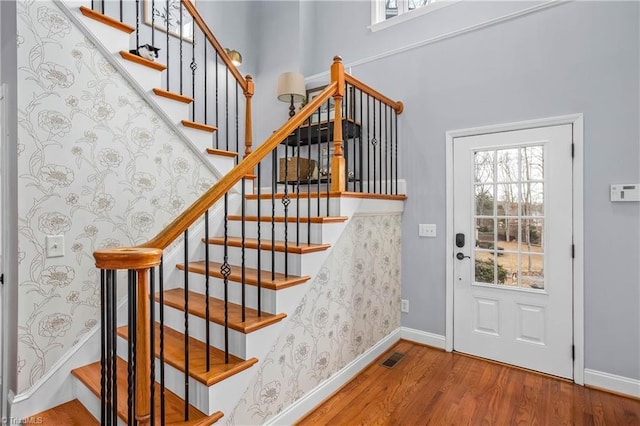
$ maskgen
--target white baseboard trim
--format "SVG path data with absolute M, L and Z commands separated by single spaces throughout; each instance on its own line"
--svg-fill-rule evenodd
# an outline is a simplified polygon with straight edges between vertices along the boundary
M 398 328 L 348 364 L 334 375 L 298 400 L 286 409 L 266 422 L 265 425 L 276 425 L 293 424 L 314 408 L 325 400 L 359 373 L 379 356 L 395 344 L 400 338 L 400 328 Z
M 592 386 L 606 390 L 635 397 L 640 399 L 640 380 L 625 377 L 589 369 L 584 369 L 584 384 L 588 386 Z
M 441 349 L 445 349 L 445 338 L 443 335 L 439 335 L 419 330 L 406 327 L 399 327 L 400 334 L 400 338 L 411 341 L 417 343 L 426 345 Z

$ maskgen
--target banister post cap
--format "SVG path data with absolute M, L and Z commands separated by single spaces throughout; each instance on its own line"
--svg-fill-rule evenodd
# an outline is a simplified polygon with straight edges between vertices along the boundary
M 252 81 L 252 76 L 248 74 L 247 74 L 245 78 L 247 81 Z
M 333 59 L 334 63 L 337 62 L 342 62 L 342 58 L 338 55 L 335 55 Z
M 105 249 L 94 252 L 94 258 L 96 261 L 96 267 L 100 269 L 119 270 L 138 270 L 151 268 L 159 265 L 163 253 L 161 249 L 137 247 L 122 247 L 118 248 Z

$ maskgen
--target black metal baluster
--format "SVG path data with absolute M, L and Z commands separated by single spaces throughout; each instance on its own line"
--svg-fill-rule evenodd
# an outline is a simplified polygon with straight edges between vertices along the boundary
M 318 115 L 317 119 L 318 123 L 316 127 L 317 135 L 317 163 L 319 168 L 316 188 L 317 188 L 316 198 L 317 200 L 317 214 L 319 218 L 321 215 L 321 184 L 324 178 L 328 179 L 329 166 L 323 163 L 324 156 L 322 154 L 322 146 L 321 129 L 322 125 L 321 120 L 321 107 L 316 110 Z M 329 158 L 327 149 L 327 159 Z M 329 131 L 328 128 L 328 123 L 327 126 L 327 131 Z
M 218 63 L 219 59 L 219 55 L 216 49 L 215 52 L 215 63 L 214 61 L 215 69 L 215 126 L 219 126 L 219 78 L 218 71 L 219 65 Z M 215 142 L 215 148 L 219 150 L 219 131 L 214 132 Z
M 185 369 L 184 374 L 184 420 L 189 421 L 189 347 L 188 343 L 189 339 L 189 271 L 189 232 L 187 228 L 184 233 L 184 358 L 185 360 L 184 365 Z
M 229 71 L 230 70 L 226 69 L 225 76 L 225 131 L 226 141 L 225 150 L 229 152 L 229 104 L 228 106 L 229 100 Z
M 160 349 L 159 353 L 160 371 L 160 413 L 161 425 L 164 425 L 165 421 L 165 366 L 164 359 L 165 361 L 164 352 L 164 289 L 163 258 L 161 256 L 159 268 L 159 308 L 160 330 L 159 342 Z
M 288 151 L 288 147 L 289 146 L 285 145 L 285 158 L 284 165 L 285 169 L 284 176 L 284 193 L 281 201 L 284 207 L 284 242 L 285 246 L 284 255 L 284 273 L 285 277 L 288 277 L 288 211 L 288 207 L 290 203 L 289 190 L 288 192 L 289 181 L 288 168 L 289 164 Z M 276 243 L 275 239 L 271 241 L 272 247 L 272 258 L 275 258 L 275 247 Z
M 228 329 L 229 326 L 228 321 L 228 282 L 231 272 L 231 268 L 228 262 L 228 193 L 225 193 L 224 198 L 224 232 L 223 263 L 221 267 L 221 275 L 223 276 L 224 284 L 224 340 L 225 364 L 229 363 L 229 349 L 228 340 L 229 342 Z
M 107 310 L 106 301 L 106 271 L 102 268 L 100 271 L 100 305 L 101 309 L 100 314 L 101 351 L 101 357 L 100 361 L 101 369 L 101 390 L 100 394 L 101 404 L 101 411 L 100 420 L 101 424 L 105 424 L 106 420 L 107 405 L 106 390 L 106 364 L 107 360 L 106 353 L 106 328 L 107 324 L 106 315 Z M 92 3 L 92 10 L 93 8 L 93 1 Z
M 246 265 L 245 261 L 246 247 L 246 199 L 245 178 L 243 177 L 241 181 L 242 186 L 241 191 L 241 218 L 242 216 L 241 225 L 241 294 L 242 316 L 242 322 L 245 322 L 246 318 L 246 302 L 245 298 L 246 294 L 245 292 L 246 280 Z
M 197 65 L 195 57 L 195 47 L 196 43 L 195 32 L 195 26 L 194 24 L 192 35 L 193 39 L 192 44 L 192 57 L 190 65 L 192 76 L 192 98 L 193 100 L 191 104 L 192 112 L 192 121 L 196 122 L 196 107 L 197 103 L 196 98 L 195 81 L 196 71 L 198 66 Z M 205 66 L 206 69 L 206 63 Z
M 330 216 L 330 205 L 331 179 L 332 164 L 331 145 L 331 141 L 333 137 L 335 122 L 331 120 L 330 115 L 330 110 L 331 108 L 330 101 L 328 98 L 326 107 L 327 115 L 327 135 L 328 169 L 327 175 L 326 198 L 326 216 Z M 330 124 L 333 123 L 333 125 Z
M 389 107 L 385 103 L 384 110 L 384 126 L 385 130 L 384 133 L 385 137 L 384 148 L 384 168 L 385 174 L 384 172 L 385 180 L 385 194 L 388 194 L 388 167 L 387 169 L 389 155 L 388 150 L 388 111 Z
M 137 343 L 137 278 L 135 270 L 128 270 L 128 301 L 129 305 L 128 316 L 128 414 L 129 424 L 135 424 L 136 390 Z
M 183 35 L 183 26 L 181 22 L 179 22 L 179 92 L 182 96 L 183 94 L 183 47 L 184 42 Z M 181 1 L 180 2 L 179 18 L 181 21 L 183 14 L 183 5 Z
M 373 138 L 371 139 L 371 143 L 373 146 L 372 152 L 373 150 L 373 192 L 376 193 L 376 147 L 378 143 L 376 137 L 376 100 L 374 97 L 373 102 L 373 112 L 372 116 L 373 120 Z
M 359 138 L 358 142 L 359 148 L 359 157 L 358 155 L 359 163 L 359 170 L 358 174 L 360 182 L 360 192 L 364 192 L 363 187 L 364 174 L 363 171 L 363 134 L 362 127 L 363 123 L 362 119 L 363 109 L 363 94 L 360 89 L 359 110 L 359 123 L 358 132 Z
M 151 45 L 155 47 L 155 9 L 155 0 L 152 0 L 151 3 Z M 121 22 L 123 21 L 122 12 L 122 0 L 120 0 L 121 6 Z
M 170 41 L 168 28 L 169 24 L 167 17 L 167 22 L 164 23 L 167 25 L 166 36 L 166 62 L 167 68 L 165 69 L 166 79 L 166 90 L 170 91 L 170 64 Z M 170 9 L 170 0 L 166 0 L 166 10 L 169 11 Z
M 135 49 L 137 49 L 140 45 L 139 38 L 139 34 L 140 12 L 140 4 L 139 0 L 135 0 L 135 9 L 136 7 L 135 16 Z M 122 21 L 122 16 L 121 19 Z
M 203 57 L 203 61 L 204 65 L 203 70 L 204 70 L 203 74 L 204 76 L 203 78 L 204 82 L 203 86 L 204 98 L 203 102 L 204 114 L 204 123 L 207 124 L 209 123 L 208 112 L 208 104 L 207 100 L 208 96 L 208 89 L 209 85 L 207 84 L 208 76 L 208 68 L 207 53 L 208 45 L 206 37 L 203 34 L 203 51 L 204 49 Z
M 296 159 L 297 163 L 296 178 L 297 179 L 296 186 L 296 241 L 296 245 L 300 245 L 300 189 L 301 179 L 300 172 L 301 174 L 300 163 L 300 153 L 301 131 L 299 127 L 296 131 L 296 146 L 297 152 Z
M 276 208 L 275 197 L 277 189 L 277 184 L 276 175 L 278 170 L 277 167 L 277 148 L 272 151 L 272 183 L 271 200 L 272 204 L 271 227 L 271 277 L 272 281 L 275 280 L 275 246 L 273 243 L 276 234 L 275 227 Z M 286 153 L 286 147 L 285 150 Z M 286 175 L 285 178 L 286 181 Z
M 395 170 L 395 193 L 397 196 L 398 192 L 398 113 L 394 111 L 395 123 L 395 165 L 396 163 Z
M 117 330 L 117 273 L 114 269 L 112 272 L 112 281 L 110 286 L 110 294 L 111 298 L 109 307 L 111 311 L 110 316 L 110 340 L 111 338 L 110 346 L 111 374 L 111 378 L 112 382 L 111 387 L 111 405 L 112 411 L 111 418 L 116 423 L 118 418 L 117 409 Z
M 342 120 L 341 124 L 342 128 L 343 140 L 343 155 L 345 159 L 345 176 L 346 180 L 345 185 L 345 190 L 348 191 L 349 187 L 349 158 L 350 160 L 349 151 L 349 145 L 348 122 L 347 109 L 346 105 L 348 104 L 348 85 L 345 81 L 344 90 L 344 96 L 341 105 L 342 115 L 341 113 Z
M 236 165 L 238 164 L 240 155 L 241 155 L 240 149 L 239 136 L 239 84 L 236 79 L 235 90 L 235 122 L 236 144 L 236 152 L 239 154 L 235 158 Z
M 389 141 L 390 152 L 389 161 L 391 182 L 390 183 L 389 188 L 392 194 L 394 193 L 393 190 L 394 182 L 393 184 L 394 174 L 394 167 L 393 160 L 394 156 L 393 135 L 393 129 L 394 131 L 393 124 L 393 108 L 389 108 L 389 117 L 390 115 L 389 125 L 390 129 L 389 133 L 390 143 Z
M 262 254 L 261 249 L 261 202 L 261 161 L 257 165 L 257 247 L 258 245 L 257 252 L 257 305 L 258 317 L 261 317 L 262 310 L 261 299 L 261 289 L 262 273 L 261 258 Z
M 307 244 L 311 243 L 311 190 L 311 181 L 312 177 L 313 169 L 310 169 L 308 174 L 307 183 Z M 312 159 L 311 150 L 311 115 L 308 120 L 307 131 L 307 149 L 309 160 L 309 165 L 311 166 Z M 320 178 L 318 167 L 319 163 L 316 163 L 315 171 L 318 181 Z
M 150 322 L 150 383 L 150 420 L 152 426 L 155 421 L 155 330 L 156 326 L 155 321 L 155 268 L 151 267 L 149 270 L 150 277 L 149 286 Z
M 382 140 L 383 136 L 382 131 L 382 103 L 380 100 L 378 103 L 378 116 L 379 134 L 378 132 L 379 138 L 378 148 L 379 150 L 379 160 L 380 170 L 379 172 L 380 176 L 379 189 L 379 193 L 382 193 Z
M 206 369 L 208 373 L 210 370 L 210 353 L 209 349 L 210 345 L 210 304 L 209 300 L 210 294 L 210 267 L 209 263 L 210 259 L 209 228 L 209 213 L 208 209 L 205 213 L 205 285 L 205 339 L 207 351 L 206 352 Z
M 371 167 L 371 146 L 370 122 L 370 96 L 371 95 L 367 94 L 367 192 L 371 194 L 371 181 L 370 177 Z

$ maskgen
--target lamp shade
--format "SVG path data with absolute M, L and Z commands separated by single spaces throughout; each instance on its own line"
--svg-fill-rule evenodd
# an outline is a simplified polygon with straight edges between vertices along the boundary
M 299 102 L 303 100 L 306 94 L 305 90 L 304 77 L 301 73 L 295 72 L 286 72 L 279 75 L 278 82 L 277 95 L 279 100 L 285 102 L 290 102 L 292 97 L 294 102 Z
M 226 48 L 225 50 L 231 61 L 236 67 L 239 67 L 242 63 L 242 57 L 239 51 Z

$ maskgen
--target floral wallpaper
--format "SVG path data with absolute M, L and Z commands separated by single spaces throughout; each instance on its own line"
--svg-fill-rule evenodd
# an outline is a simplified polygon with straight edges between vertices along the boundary
M 99 293 L 98 278 L 92 254 L 96 249 L 137 244 L 146 241 L 214 183 L 214 176 L 138 95 L 94 46 L 51 1 L 18 1 L 18 81 L 19 253 L 19 392 L 29 388 L 86 333 L 98 324 Z M 65 257 L 46 258 L 45 239 L 46 235 L 64 235 L 66 250 Z
M 282 333 L 265 358 L 257 367 L 257 373 L 232 413 L 226 413 L 222 421 L 229 425 L 261 424 L 286 408 L 372 346 L 400 325 L 400 291 L 401 215 L 387 216 L 357 216 L 353 217 L 305 295 L 291 316 Z

